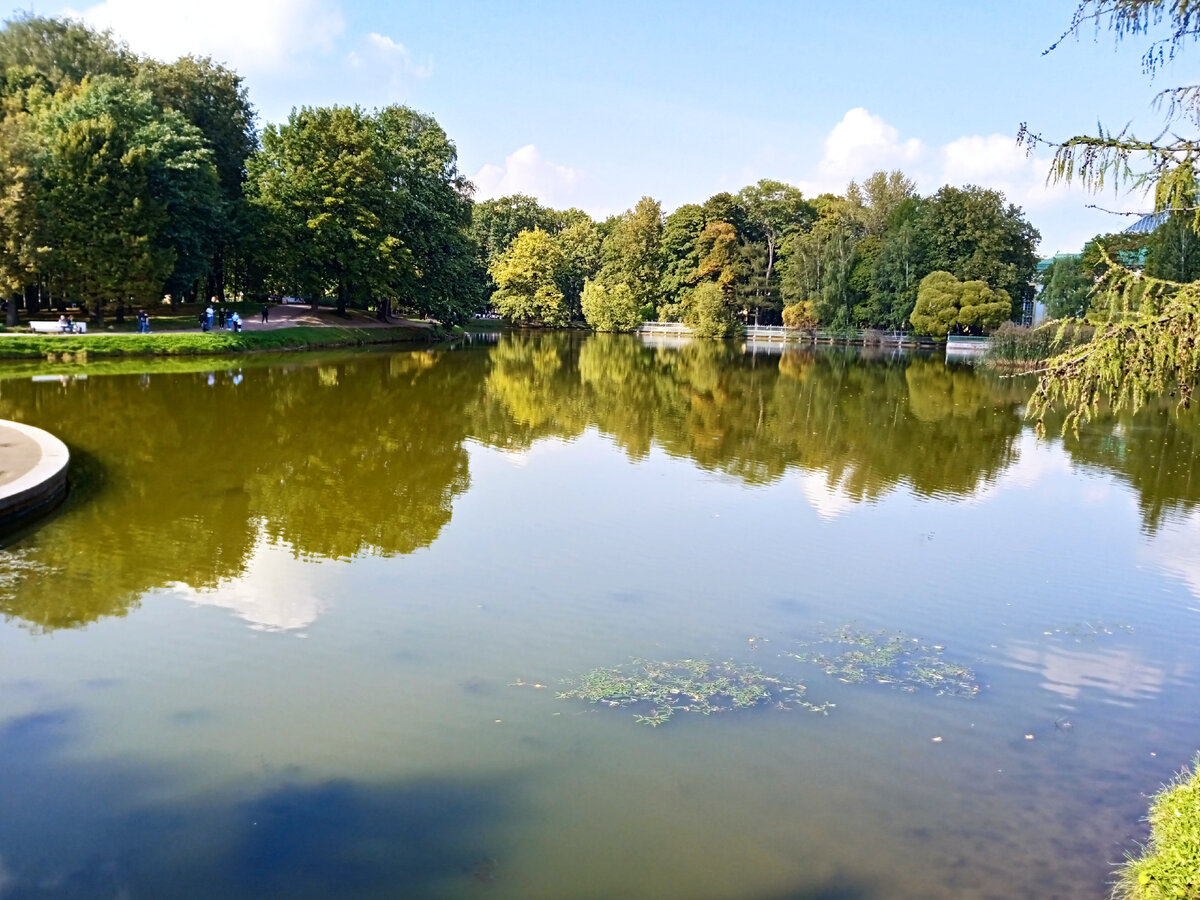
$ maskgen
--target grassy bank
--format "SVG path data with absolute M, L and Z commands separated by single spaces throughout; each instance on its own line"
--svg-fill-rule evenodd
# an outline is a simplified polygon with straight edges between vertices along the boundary
M 350 328 L 315 326 L 299 326 L 266 331 L 169 334 L 20 335 L 0 335 L 0 359 L 24 359 L 39 358 L 55 360 L 72 357 L 139 356 L 221 354 L 259 351 L 356 346 L 408 342 L 428 342 L 441 336 L 439 331 L 410 327 L 368 328 Z
M 1030 371 L 1041 368 L 1048 359 L 1091 340 L 1095 331 L 1094 327 L 1085 323 L 1053 321 L 1034 328 L 1007 322 L 991 335 L 991 346 L 983 361 L 989 368 L 1009 372 Z
M 1153 799 L 1148 818 L 1151 828 L 1150 840 L 1139 857 L 1130 860 L 1120 871 L 1114 896 L 1126 900 L 1154 900 L 1170 898 L 1193 900 L 1200 897 L 1200 758 L 1192 773 L 1184 771 L 1176 780 L 1163 788 Z

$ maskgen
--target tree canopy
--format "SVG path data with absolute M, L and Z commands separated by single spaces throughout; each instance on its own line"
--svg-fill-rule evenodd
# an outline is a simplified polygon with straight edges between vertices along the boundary
M 1048 139 L 1023 124 L 1019 136 L 1030 149 L 1047 144 L 1056 152 L 1049 178 L 1054 181 L 1074 181 L 1096 191 L 1108 185 L 1150 193 L 1155 211 L 1165 214 L 1167 231 L 1155 235 L 1153 259 L 1161 274 L 1135 269 L 1119 259 L 1119 247 L 1110 252 L 1100 248 L 1105 270 L 1099 287 L 1112 298 L 1109 319 L 1090 342 L 1052 359 L 1042 374 L 1029 411 L 1041 419 L 1059 403 L 1069 410 L 1062 427 L 1067 428 L 1098 413 L 1101 404 L 1135 409 L 1157 395 L 1175 395 L 1186 409 L 1200 374 L 1200 286 L 1191 256 L 1195 230 L 1200 223 L 1196 168 L 1200 153 L 1200 85 L 1174 85 L 1161 90 L 1156 97 L 1167 123 L 1159 136 L 1149 139 L 1138 137 L 1127 128 L 1114 132 L 1101 126 L 1096 134 L 1072 136 L 1064 140 Z M 1118 41 L 1143 38 L 1150 41 L 1142 62 L 1152 77 L 1200 36 L 1200 5 L 1194 0 L 1081 0 L 1066 34 L 1078 34 L 1089 25 L 1110 31 Z
M 242 77 L 207 58 L 185 57 L 169 63 L 137 56 L 111 35 L 72 21 L 24 14 L 0 27 L 0 291 L 9 299 L 10 324 L 21 304 L 32 314 L 45 302 L 87 306 L 96 318 L 129 305 L 237 293 L 261 298 L 270 290 L 374 308 L 385 319 L 394 305 L 448 322 L 459 321 L 480 307 L 480 278 L 471 232 L 471 185 L 458 171 L 455 147 L 432 118 L 400 106 L 374 111 L 337 107 L 296 109 L 286 123 L 265 128 L 261 143 Z
M 702 322 L 704 331 L 730 334 L 739 323 L 781 323 L 785 306 L 804 311 L 798 320 L 822 328 L 908 328 L 921 279 L 935 270 L 1009 294 L 1015 315 L 1031 294 L 1036 233 L 1020 210 L 986 187 L 946 187 L 925 198 L 902 172 L 881 172 L 848 184 L 843 194 L 808 197 L 787 182 L 767 179 L 665 212 L 660 201 L 647 195 L 624 212 L 599 222 L 580 209 L 553 209 L 524 194 L 472 201 L 473 187 L 457 169 L 457 148 L 433 118 L 405 107 L 303 106 L 260 131 L 241 76 L 207 58 L 185 57 L 169 63 L 138 56 L 111 35 L 74 21 L 23 14 L 0 27 L 0 283 L 12 317 L 47 304 L 86 304 L 96 318 L 134 303 L 282 294 L 372 310 L 384 320 L 396 309 L 457 324 L 490 303 L 532 324 L 588 320 L 623 329 L 653 317 Z M 1193 265 L 1191 232 L 1164 236 L 1152 254 L 1155 264 Z M 519 273 L 552 273 L 519 303 L 530 281 Z M 535 246 L 551 257 L 534 261 L 528 251 Z

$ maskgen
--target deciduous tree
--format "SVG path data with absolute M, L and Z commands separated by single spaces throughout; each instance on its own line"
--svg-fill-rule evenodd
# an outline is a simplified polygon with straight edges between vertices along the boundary
M 520 233 L 507 250 L 499 255 L 488 270 L 498 289 L 491 298 L 496 311 L 512 321 L 551 326 L 565 325 L 568 320 L 568 312 L 563 295 L 557 284 L 564 261 L 562 252 L 554 238 L 539 228 Z

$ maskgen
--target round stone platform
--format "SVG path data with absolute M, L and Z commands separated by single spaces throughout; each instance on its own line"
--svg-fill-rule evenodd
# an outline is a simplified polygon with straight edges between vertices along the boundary
M 12 421 L 0 420 L 0 529 L 6 530 L 54 507 L 66 494 L 69 451 L 63 442 L 49 433 L 37 428 Z

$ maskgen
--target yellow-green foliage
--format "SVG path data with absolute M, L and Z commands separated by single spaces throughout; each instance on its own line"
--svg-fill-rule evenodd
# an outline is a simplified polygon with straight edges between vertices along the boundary
M 936 271 L 924 277 L 919 285 L 917 301 L 909 319 L 917 333 L 926 334 L 943 339 L 957 321 L 961 283 L 950 272 Z
M 818 323 L 814 302 L 802 300 L 784 307 L 782 314 L 783 323 L 786 327 L 796 329 L 814 329 Z
M 562 250 L 552 236 L 540 229 L 522 231 L 508 248 L 489 266 L 489 273 L 499 288 L 491 297 L 496 310 L 508 320 L 553 326 L 567 324 L 568 310 L 562 293 L 557 284 L 557 277 L 564 265 Z
M 1154 797 L 1148 818 L 1151 828 L 1150 840 L 1139 857 L 1129 860 L 1120 871 L 1115 896 L 1124 900 L 1191 900 L 1200 899 L 1200 756 L 1192 773 L 1185 770 Z
M 589 326 L 599 332 L 610 332 L 633 331 L 641 323 L 642 317 L 629 286 L 623 282 L 607 287 L 597 281 L 587 280 L 582 291 L 581 305 L 583 314 Z
M 1178 396 L 1179 405 L 1186 410 L 1200 373 L 1200 282 L 1180 284 L 1153 278 L 1118 265 L 1105 256 L 1110 266 L 1099 287 L 1123 296 L 1137 290 L 1142 300 L 1137 311 L 1118 317 L 1099 328 L 1091 341 L 1049 360 L 1028 408 L 1028 414 L 1039 419 L 1056 406 L 1066 411 L 1063 432 L 1096 415 L 1103 401 L 1113 409 L 1135 411 L 1155 396 Z
M 909 320 L 917 332 L 943 338 L 955 327 L 966 329 L 975 328 L 986 331 L 994 330 L 1011 315 L 1011 298 L 1005 290 L 994 290 L 982 281 L 975 280 L 962 282 L 949 272 L 936 271 L 923 278 L 919 286 L 917 300 Z
M 699 284 L 683 301 L 683 322 L 690 327 L 694 336 L 710 338 L 727 338 L 737 335 L 740 329 L 724 293 L 717 283 L 712 281 Z

